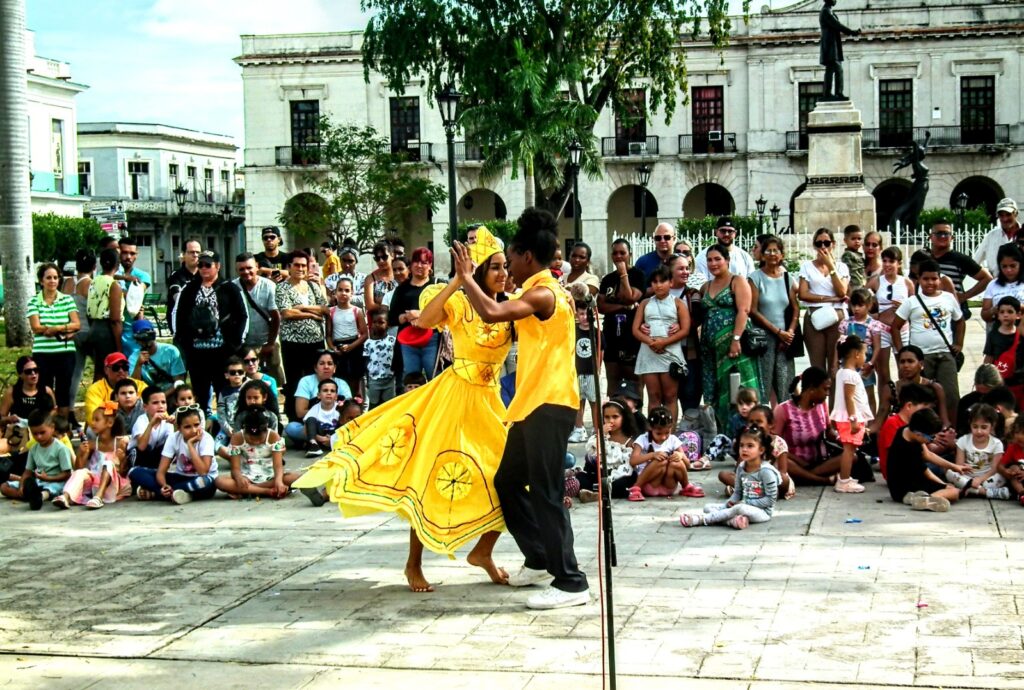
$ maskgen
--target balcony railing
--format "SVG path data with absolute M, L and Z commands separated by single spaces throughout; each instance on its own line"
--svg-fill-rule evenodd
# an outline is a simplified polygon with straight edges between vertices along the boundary
M 733 153 L 738 152 L 736 143 L 737 137 L 736 133 L 715 131 L 704 133 L 679 135 L 678 142 L 678 150 L 680 155 L 693 154 L 710 154 Z
M 281 166 L 306 166 L 319 165 L 321 158 L 319 144 L 308 144 L 303 146 L 281 146 L 275 148 L 276 165 Z
M 486 158 L 482 146 L 470 142 L 460 141 L 454 142 L 455 161 L 482 161 Z
M 400 154 L 404 155 L 407 162 L 430 162 L 434 161 L 432 149 L 432 143 L 424 142 L 411 141 L 403 145 L 396 145 L 393 141 L 391 146 L 392 153 Z
M 930 133 L 929 147 L 943 147 L 1009 143 L 1009 125 L 1002 124 L 984 128 L 976 128 L 957 126 L 918 127 L 899 130 L 884 130 L 876 128 L 862 130 L 862 150 L 909 147 L 914 141 L 923 142 L 926 131 Z M 806 131 L 788 131 L 786 135 L 786 150 L 806 150 L 808 146 L 808 136 Z
M 602 157 L 611 157 L 657 155 L 659 151 L 659 138 L 655 136 L 648 136 L 640 138 L 612 137 L 606 137 L 602 139 Z

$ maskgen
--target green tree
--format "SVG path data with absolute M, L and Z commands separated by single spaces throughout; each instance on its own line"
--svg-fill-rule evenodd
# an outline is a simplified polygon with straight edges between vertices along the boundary
M 406 154 L 391 153 L 390 143 L 372 127 L 336 123 L 324 116 L 319 123 L 318 169 L 308 172 L 305 185 L 314 193 L 303 195 L 307 200 L 286 207 L 278 219 L 291 231 L 304 238 L 325 231 L 338 243 L 347 238 L 353 240 L 361 252 L 369 252 L 374 244 L 383 237 L 388 229 L 397 227 L 410 230 L 415 217 L 425 210 L 435 211 L 447 198 L 446 188 L 430 182 L 422 167 L 408 162 Z
M 51 261 L 62 267 L 67 261 L 73 261 L 78 249 L 85 248 L 95 250 L 105 233 L 94 218 L 72 218 L 49 213 L 42 214 L 34 213 L 32 217 L 33 245 L 35 260 L 40 261 Z
M 552 128 L 533 123 L 533 119 L 572 124 L 577 138 L 586 146 L 584 169 L 591 174 L 600 174 L 593 145 L 592 123 L 609 106 L 621 117 L 637 117 L 627 90 L 644 84 L 647 99 L 642 117 L 661 110 L 670 122 L 680 97 L 687 99 L 686 53 L 679 45 L 681 36 L 706 33 L 714 47 L 724 47 L 732 28 L 726 0 L 516 0 L 363 0 L 363 10 L 373 13 L 364 35 L 363 54 L 367 80 L 374 69 L 384 76 L 392 90 L 402 93 L 407 82 L 424 78 L 429 99 L 451 81 L 463 92 L 468 112 L 485 105 L 493 116 L 482 144 L 490 147 L 487 163 L 499 166 L 502 160 L 535 174 L 536 203 L 555 211 L 561 208 L 571 186 L 565 159 L 538 159 L 567 151 L 568 138 L 539 136 Z M 589 109 L 593 116 L 575 121 L 552 103 L 554 94 Z M 506 144 L 504 152 L 496 145 L 506 137 L 517 143 Z M 470 138 L 482 133 L 471 127 L 466 129 Z M 532 75 L 528 90 L 522 87 L 527 74 Z M 522 125 L 523 118 L 532 120 L 528 127 Z M 743 0 L 744 13 L 751 0 Z M 533 153 L 533 165 L 526 160 Z

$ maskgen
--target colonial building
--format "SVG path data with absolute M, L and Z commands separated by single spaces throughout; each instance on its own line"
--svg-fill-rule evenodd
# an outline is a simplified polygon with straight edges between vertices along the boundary
M 648 231 L 661 219 L 753 212 L 759 196 L 780 208 L 779 230 L 791 227 L 793 200 L 804 189 L 807 161 L 806 120 L 822 91 L 824 68 L 818 65 L 820 0 L 805 0 L 783 8 L 761 10 L 747 23 L 736 17 L 729 46 L 719 53 L 703 41 L 681 40 L 688 55 L 689 91 L 677 94 L 680 104 L 671 123 L 656 113 L 632 127 L 605 110 L 593 130 L 604 168 L 601 180 L 579 180 L 583 238 L 593 246 L 597 267 L 604 267 L 606 247 L 615 235 L 639 231 L 644 208 Z M 926 164 L 931 172 L 926 208 L 948 206 L 962 191 L 992 213 L 1000 197 L 1024 197 L 1021 181 L 1024 168 L 1024 1 L 957 0 L 923 3 L 918 0 L 845 0 L 836 9 L 841 22 L 863 33 L 844 38 L 846 90 L 863 117 L 864 183 L 876 198 L 877 227 L 883 228 L 910 185 L 907 171 L 893 174 L 893 164 L 905 146 L 930 134 Z M 241 55 L 246 121 L 247 224 L 251 233 L 276 220 L 287 200 L 306 192 L 304 181 L 317 162 L 306 154 L 315 142 L 318 116 L 372 125 L 390 136 L 394 150 L 409 150 L 431 178 L 445 185 L 446 148 L 440 115 L 427 101 L 422 82 L 413 80 L 401 95 L 392 92 L 377 73 L 364 80 L 360 32 L 242 37 Z M 515 217 L 525 205 L 522 179 L 485 184 L 479 179 L 479 148 L 459 142 L 456 148 L 459 220 Z M 442 209 L 432 220 L 424 215 L 407 240 L 411 244 L 441 242 L 448 218 Z M 630 88 L 638 112 L 643 112 L 649 99 L 643 79 Z M 638 184 L 638 167 L 643 161 L 653 165 L 646 198 Z M 572 238 L 572 218 L 561 221 L 563 240 Z
M 73 82 L 69 63 L 35 55 L 34 33 L 29 30 L 26 34 L 27 97 L 28 129 L 30 160 L 31 204 L 33 213 L 54 213 L 65 216 L 81 217 L 88 190 L 79 188 L 76 172 L 76 130 L 77 122 L 75 97 L 89 87 Z
M 137 239 L 139 252 L 138 265 L 152 275 L 159 291 L 170 273 L 178 267 L 184 239 L 199 239 L 204 249 L 214 249 L 220 253 L 227 268 L 234 267 L 233 256 L 244 248 L 243 209 L 244 190 L 239 188 L 235 158 L 237 147 L 231 137 L 158 124 L 98 122 L 80 124 L 78 128 L 78 182 L 92 193 L 90 207 L 107 214 L 112 207 L 126 214 L 127 227 L 119 230 Z

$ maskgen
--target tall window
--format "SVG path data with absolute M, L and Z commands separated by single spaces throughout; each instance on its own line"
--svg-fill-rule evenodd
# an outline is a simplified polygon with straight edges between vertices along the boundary
M 616 132 L 615 147 L 617 156 L 629 155 L 630 151 L 630 144 L 642 144 L 646 146 L 647 133 L 646 128 L 646 93 L 644 89 L 629 89 L 622 92 L 626 112 L 622 114 L 617 113 L 615 121 Z
M 995 76 L 966 76 L 961 78 L 961 144 L 974 144 L 995 143 Z
M 189 191 L 191 197 L 193 201 L 198 200 L 197 177 L 197 170 L 196 166 L 186 166 L 186 172 L 187 178 L 186 187 Z
M 79 193 L 84 196 L 90 196 L 92 192 L 92 170 L 90 161 L 78 161 L 78 181 Z
M 213 202 L 213 197 L 214 173 L 213 169 L 207 168 L 204 171 L 204 194 L 207 202 Z
M 223 190 L 225 201 L 230 201 L 230 171 L 226 169 L 222 169 L 220 172 L 220 179 L 221 187 Z
M 403 153 L 407 155 L 409 160 L 416 161 L 421 160 L 419 143 L 420 137 L 420 113 L 418 97 L 391 97 L 389 100 L 391 149 L 393 153 Z M 411 146 L 409 142 L 414 142 Z
M 808 148 L 807 125 L 809 116 L 823 95 L 824 91 L 824 82 L 817 81 L 815 82 L 802 82 L 798 84 L 798 116 L 799 148 L 803 150 Z
M 297 165 L 314 164 L 319 161 L 319 101 L 313 100 L 290 101 L 291 117 L 291 133 L 292 163 Z
M 884 147 L 897 147 L 909 145 L 913 138 L 913 82 L 909 79 L 895 79 L 879 81 L 879 146 Z
M 179 165 L 176 163 L 172 163 L 168 165 L 168 182 L 169 190 L 172 190 L 178 186 L 179 182 Z
M 64 193 L 64 174 L 63 157 L 64 153 L 63 130 L 63 121 L 55 119 L 51 121 L 51 169 L 54 177 L 55 191 L 58 193 Z
M 128 161 L 129 187 L 129 193 L 132 200 L 145 199 L 149 198 L 149 163 L 144 161 Z
M 703 87 L 693 87 L 692 92 L 693 153 L 707 153 L 724 152 L 724 88 L 720 86 L 705 86 Z

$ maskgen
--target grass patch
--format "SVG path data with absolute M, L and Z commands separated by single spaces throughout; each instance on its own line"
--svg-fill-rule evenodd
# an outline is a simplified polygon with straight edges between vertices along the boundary
M 0 394 L 6 391 L 7 386 L 12 385 L 16 380 L 16 362 L 18 358 L 31 354 L 31 347 L 8 347 L 1 344 L 6 342 L 6 321 L 0 318 Z M 92 382 L 93 372 L 93 365 L 91 360 L 87 360 L 82 379 L 82 384 L 75 397 L 77 402 L 83 402 L 87 385 Z

